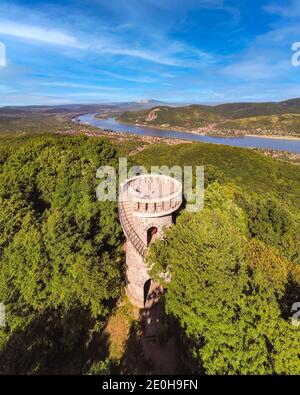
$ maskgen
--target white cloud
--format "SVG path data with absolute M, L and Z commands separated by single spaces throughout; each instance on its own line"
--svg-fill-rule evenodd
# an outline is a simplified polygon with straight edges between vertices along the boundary
M 47 4 L 38 8 L 16 5 L 5 1 L 0 1 L 0 35 L 5 35 L 24 40 L 30 40 L 44 44 L 69 47 L 83 50 L 88 49 L 88 55 L 93 53 L 98 54 L 110 55 L 114 57 L 137 59 L 165 66 L 182 67 L 196 67 L 202 62 L 211 61 L 210 55 L 183 42 L 176 42 L 168 37 L 170 23 L 169 18 L 161 19 L 162 9 L 171 10 L 170 17 L 175 13 L 177 21 L 178 13 L 186 9 L 211 8 L 224 9 L 224 0 L 186 0 L 184 6 L 181 0 L 130 0 L 111 0 L 100 7 L 112 7 L 116 13 L 120 12 L 122 16 L 115 26 L 100 16 L 86 15 L 84 11 L 80 14 L 76 7 L 72 10 L 63 4 L 53 7 Z M 130 39 L 126 41 L 126 34 L 124 34 L 127 30 L 131 30 Z M 68 55 L 74 55 L 74 51 L 69 51 Z M 27 23 L 23 23 L 25 14 Z M 156 21 L 160 23 L 156 28 Z M 134 34 L 134 41 L 131 34 Z
M 0 42 L 0 68 L 5 67 L 6 67 L 7 63 L 6 65 L 6 48 L 4 44 Z
M 0 23 L 0 34 L 17 37 L 23 39 L 32 40 L 41 42 L 45 44 L 49 44 L 76 48 L 83 49 L 87 49 L 89 45 L 79 42 L 76 37 L 67 34 L 58 30 L 54 30 L 41 27 L 37 26 L 21 24 L 9 21 L 5 21 L 1 20 Z
M 300 5 L 299 0 L 292 0 L 289 4 L 284 6 L 273 3 L 270 4 L 264 7 L 265 11 L 270 13 L 280 15 L 284 17 L 299 17 L 300 15 Z
M 93 92 L 79 93 L 64 95 L 65 99 L 70 97 L 69 101 L 77 103 L 105 103 L 114 102 L 129 101 L 133 101 L 138 100 L 139 96 L 126 91 L 119 90 L 121 91 L 117 93 L 97 93 Z
M 101 70 L 99 73 L 100 76 L 104 75 L 112 78 L 126 81 L 142 83 L 146 83 L 148 84 L 156 82 L 156 80 L 150 77 L 144 76 L 145 77 L 140 77 L 128 76 L 124 74 L 120 74 L 113 72 Z
M 103 37 L 102 40 L 94 41 L 90 45 L 74 36 L 61 31 L 50 28 L 42 27 L 35 25 L 28 25 L 7 21 L 0 20 L 0 34 L 27 40 L 31 40 L 45 44 L 69 47 L 81 49 L 88 49 L 93 52 L 106 53 L 115 56 L 123 56 L 137 58 L 159 64 L 170 66 L 186 66 L 188 63 L 177 56 L 184 54 L 193 60 L 188 65 L 192 66 L 195 61 L 203 59 L 208 59 L 209 55 L 196 49 L 188 47 L 182 43 L 169 43 L 166 41 L 160 46 L 164 49 L 148 49 L 126 45 L 122 44 L 112 37 Z
M 40 84 L 40 85 L 49 87 L 53 87 L 72 88 L 86 89 L 101 90 L 112 90 L 110 91 L 120 90 L 117 88 L 109 87 L 96 85 L 80 84 L 76 83 L 64 82 L 45 82 Z
M 182 63 L 174 57 L 168 56 L 163 52 L 158 52 L 147 50 L 131 48 L 127 47 L 117 46 L 107 46 L 106 47 L 100 46 L 97 48 L 99 52 L 112 54 L 113 55 L 134 57 L 160 64 L 171 66 L 177 66 Z
M 286 79 L 291 78 L 293 73 L 291 61 L 292 54 L 291 47 L 294 41 L 299 40 L 300 28 L 298 24 L 293 22 L 288 24 L 280 24 L 275 26 L 270 30 L 263 34 L 257 36 L 247 48 L 239 54 L 235 55 L 232 62 L 222 69 L 220 73 L 231 77 L 247 81 L 264 80 L 277 82 L 278 78 L 282 78 Z
M 278 75 L 282 72 L 286 71 L 286 68 L 290 66 L 290 62 L 278 62 L 277 64 L 273 64 L 269 62 L 265 59 L 254 59 L 256 60 L 242 61 L 233 63 L 223 68 L 222 73 L 231 77 L 240 79 L 249 80 L 272 79 Z
M 17 94 L 11 94 L 1 95 L 0 100 L 0 106 L 6 106 L 10 105 L 14 106 L 21 105 L 51 105 L 70 104 L 70 99 L 60 97 L 52 96 L 45 96 L 37 94 L 21 94 L 15 93 Z

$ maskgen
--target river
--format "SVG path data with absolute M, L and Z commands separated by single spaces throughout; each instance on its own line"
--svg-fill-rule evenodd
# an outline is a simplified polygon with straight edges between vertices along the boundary
M 300 153 L 300 139 L 271 138 L 250 136 L 232 137 L 211 136 L 203 135 L 198 135 L 186 132 L 181 132 L 168 129 L 163 130 L 155 128 L 125 124 L 118 122 L 115 118 L 99 119 L 95 118 L 95 114 L 88 114 L 77 117 L 75 120 L 83 124 L 89 124 L 95 127 L 112 130 L 118 132 L 158 137 L 183 139 L 202 142 L 227 145 L 231 146 L 253 148 L 270 149 L 295 153 Z

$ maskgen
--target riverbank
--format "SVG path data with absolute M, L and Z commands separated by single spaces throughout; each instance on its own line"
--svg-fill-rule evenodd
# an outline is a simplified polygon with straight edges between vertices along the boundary
M 84 135 L 88 137 L 106 137 L 118 144 L 123 146 L 124 152 L 126 152 L 130 157 L 146 149 L 149 145 L 154 144 L 178 145 L 179 144 L 194 144 L 196 141 L 182 139 L 158 137 L 154 136 L 140 136 L 128 132 L 126 133 L 118 132 L 110 130 L 100 129 L 97 131 L 89 130 L 88 128 L 84 130 L 75 130 L 59 131 L 55 134 L 74 136 Z M 270 149 L 249 148 L 271 158 L 294 164 L 300 166 L 300 154 L 295 154 L 285 151 L 278 151 Z
M 274 135 L 266 134 L 237 133 L 233 133 L 219 132 L 215 131 L 210 133 L 203 131 L 209 129 L 209 125 L 206 127 L 202 127 L 198 129 L 194 130 L 187 130 L 186 128 L 182 127 L 166 125 L 167 126 L 161 125 L 160 126 L 154 125 L 145 124 L 137 123 L 133 123 L 135 124 L 125 122 L 121 120 L 116 117 L 115 119 L 121 124 L 126 125 L 130 127 L 135 127 L 148 128 L 155 129 L 163 131 L 174 130 L 175 132 L 188 133 L 200 136 L 217 137 L 226 137 L 230 138 L 247 137 L 263 138 L 274 139 L 279 139 L 300 141 L 300 136 L 292 135 Z M 100 118 L 94 117 L 97 119 L 109 119 L 107 118 Z
M 263 138 L 272 139 L 285 140 L 296 141 L 300 141 L 300 137 L 292 135 L 291 136 L 287 135 L 266 135 L 248 134 L 243 135 L 247 137 Z
M 199 130 L 193 130 L 188 132 L 171 129 L 139 126 L 135 124 L 120 123 L 115 116 L 110 118 L 104 119 L 95 118 L 95 114 L 87 114 L 74 121 L 80 124 L 87 124 L 97 128 L 99 130 L 108 130 L 120 133 L 126 136 L 129 134 L 137 136 L 148 136 L 152 138 L 173 139 L 184 141 L 188 140 L 207 143 L 219 144 L 239 147 L 265 149 L 280 151 L 284 151 L 299 154 L 300 152 L 300 138 L 295 139 L 293 136 L 283 136 L 282 138 L 278 136 L 270 136 L 266 137 L 260 135 L 258 136 L 242 134 L 244 135 L 231 135 L 219 134 L 205 133 Z

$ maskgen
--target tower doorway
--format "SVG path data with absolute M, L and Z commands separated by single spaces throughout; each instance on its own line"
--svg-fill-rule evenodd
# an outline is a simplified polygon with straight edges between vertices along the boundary
M 147 234 L 147 245 L 149 245 L 158 235 L 158 229 L 156 227 L 152 227 L 148 229 Z
M 149 279 L 145 282 L 144 287 L 144 306 L 145 306 L 148 296 L 151 285 L 151 279 Z

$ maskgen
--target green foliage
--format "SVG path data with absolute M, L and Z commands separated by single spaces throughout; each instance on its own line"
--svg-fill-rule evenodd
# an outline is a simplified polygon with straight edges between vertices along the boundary
M 88 375 L 109 375 L 111 370 L 111 363 L 109 359 L 108 358 L 104 361 L 101 361 L 93 363 L 86 373 Z
M 1 115 L 0 111 L 0 135 L 7 135 L 10 133 L 16 133 L 20 134 L 29 133 L 38 133 L 43 134 L 47 132 L 52 133 L 59 131 L 74 129 L 78 129 L 78 126 L 70 119 L 63 115 L 43 115 L 36 113 L 31 113 L 18 115 L 15 111 L 15 115 L 5 116 Z
M 278 199 L 267 197 L 268 198 L 255 194 L 248 195 L 242 194 L 237 194 L 236 200 L 240 206 L 244 209 L 247 214 L 249 232 L 251 237 L 254 237 L 266 243 L 279 249 L 280 252 L 290 260 L 296 264 L 300 264 L 300 216 L 298 211 L 285 207 L 287 206 Z
M 48 309 L 41 312 L 36 312 L 22 321 L 22 325 L 18 325 L 0 348 L 0 370 L 1 374 L 80 374 L 87 364 L 90 364 L 91 353 L 89 349 L 90 333 L 95 324 L 89 312 L 82 309 L 68 310 L 68 311 Z M 98 345 L 99 349 L 98 353 L 103 355 L 104 360 L 107 350 L 106 342 L 103 343 Z M 16 318 L 17 311 L 13 311 L 14 317 L 9 317 L 10 322 Z M 23 307 L 22 314 L 26 313 L 25 307 Z
M 234 203 L 232 188 L 210 185 L 206 192 L 206 204 L 204 210 L 197 214 L 184 212 L 178 217 L 176 225 L 167 230 L 165 239 L 154 243 L 150 248 L 149 264 L 153 264 L 152 275 L 159 278 L 161 272 L 169 272 L 172 281 L 164 284 L 167 288 L 166 299 L 166 311 L 178 319 L 190 341 L 193 353 L 198 362 L 198 371 L 209 374 L 300 374 L 299 337 L 299 328 L 291 325 L 288 319 L 282 317 L 285 295 L 295 266 L 286 259 L 281 257 L 278 251 L 255 239 L 247 241 L 247 217 L 245 212 Z
M 268 194 L 282 201 L 284 205 L 291 206 L 291 210 L 300 209 L 300 176 L 299 167 L 288 163 L 284 163 L 265 156 L 252 150 L 226 146 L 221 146 L 212 144 L 195 143 L 191 144 L 181 144 L 170 146 L 164 144 L 152 145 L 134 156 L 134 159 L 137 164 L 146 166 L 148 169 L 153 165 L 161 166 L 166 165 L 170 167 L 174 165 L 185 166 L 204 166 L 206 182 L 213 180 L 220 182 L 231 182 L 243 190 L 249 192 L 255 192 L 264 196 Z M 220 175 L 215 175 L 218 168 Z
M 209 164 L 205 166 L 204 179 L 205 188 L 206 187 L 210 184 L 216 181 L 217 182 L 222 184 L 223 183 L 227 181 L 228 181 L 223 171 L 217 167 Z
M 246 131 L 248 134 L 257 132 L 257 134 L 264 134 L 293 135 L 300 134 L 300 114 L 284 114 L 282 115 L 278 115 L 258 116 L 254 117 L 233 119 L 225 122 L 220 126 L 222 130 L 235 130 Z
M 8 324 L 1 336 L 3 348 L 10 337 L 35 317 L 45 311 L 60 311 L 64 314 L 69 311 L 84 310 L 93 319 L 102 319 L 110 312 L 109 304 L 118 296 L 123 283 L 120 241 L 121 231 L 118 221 L 116 202 L 99 202 L 96 197 L 96 187 L 99 182 L 96 178 L 96 169 L 102 165 L 117 166 L 117 152 L 106 139 L 88 138 L 49 137 L 26 138 L 22 144 L 17 143 L 8 154 L 2 157 L 0 179 L 0 300 L 7 304 Z
M 134 163 L 148 167 L 152 165 L 205 165 L 205 209 L 199 213 L 182 212 L 177 221 L 166 233 L 166 239 L 152 243 L 149 256 L 153 277 L 159 278 L 162 272 L 170 272 L 171 282 L 166 284 L 166 310 L 186 334 L 188 343 L 197 363 L 198 372 L 212 374 L 300 374 L 299 351 L 299 328 L 290 324 L 292 302 L 300 301 L 300 202 L 300 175 L 298 167 L 271 159 L 249 150 L 198 143 L 172 146 L 154 144 L 132 157 Z M 114 369 L 114 361 L 107 358 L 110 347 L 108 339 L 102 338 L 96 347 L 102 355 L 91 356 L 90 350 L 96 348 L 91 340 L 95 331 L 103 333 L 103 324 L 123 286 L 121 239 L 121 231 L 118 221 L 116 203 L 97 201 L 95 193 L 97 183 L 96 170 L 101 164 L 116 166 L 118 153 L 125 153 L 137 147 L 133 140 L 116 150 L 107 140 L 100 138 L 45 136 L 0 139 L 0 300 L 6 304 L 8 326 L 0 331 L 0 373 L 70 373 L 105 374 Z M 126 305 L 116 320 L 122 317 L 129 322 L 130 315 Z M 169 328 L 163 326 L 159 339 L 164 341 Z M 126 346 L 137 341 L 134 331 Z M 142 362 L 134 367 L 143 373 L 145 369 Z M 137 361 L 141 359 L 139 342 Z
M 182 213 L 175 224 L 166 234 L 165 240 L 152 244 L 149 258 L 154 276 L 160 277 L 161 272 L 170 272 L 172 281 L 167 285 L 166 306 L 168 312 L 177 318 L 189 339 L 188 343 L 198 362 L 198 371 L 210 374 L 291 374 L 300 372 L 299 347 L 299 328 L 290 324 L 292 304 L 300 299 L 300 283 L 299 260 L 300 248 L 299 237 L 300 211 L 299 201 L 300 174 L 298 168 L 247 150 L 200 144 L 166 147 L 161 145 L 148 148 L 135 156 L 136 162 L 151 167 L 154 155 L 156 165 L 205 165 L 205 209 L 199 214 Z

